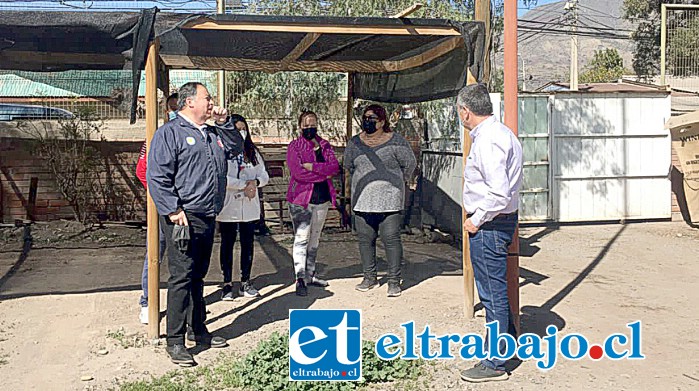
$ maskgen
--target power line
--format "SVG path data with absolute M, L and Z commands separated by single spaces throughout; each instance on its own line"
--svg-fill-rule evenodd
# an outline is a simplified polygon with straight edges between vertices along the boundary
M 536 24 L 542 24 L 547 25 L 554 24 L 561 27 L 573 27 L 573 25 L 559 22 L 554 23 L 552 22 L 545 22 L 529 20 L 522 19 L 518 19 L 518 22 Z M 610 26 L 604 27 L 598 27 L 594 26 L 584 25 L 585 28 L 598 31 L 618 31 L 631 32 L 635 30 L 622 29 L 616 28 Z
M 538 32 L 534 31 L 536 32 L 532 32 L 527 36 L 522 38 L 518 37 L 518 44 L 521 44 L 527 41 L 535 38 L 539 35 L 543 33 L 542 32 Z M 557 23 L 561 21 L 563 17 L 564 16 L 560 16 L 547 23 L 545 23 L 543 27 Z

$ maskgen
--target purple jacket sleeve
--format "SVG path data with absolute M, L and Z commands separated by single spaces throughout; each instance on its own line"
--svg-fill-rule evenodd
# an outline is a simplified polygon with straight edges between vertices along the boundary
M 334 153 L 331 145 L 328 143 L 323 146 L 324 155 L 326 162 L 318 163 L 313 163 L 313 171 L 322 175 L 327 179 L 328 176 L 335 176 L 339 171 L 339 164 L 337 159 Z
M 289 145 L 287 152 L 287 163 L 291 176 L 296 180 L 300 182 L 315 183 L 326 181 L 328 176 L 309 171 L 303 168 L 302 163 L 303 165 L 300 152 L 298 149 L 297 143 L 293 142 Z

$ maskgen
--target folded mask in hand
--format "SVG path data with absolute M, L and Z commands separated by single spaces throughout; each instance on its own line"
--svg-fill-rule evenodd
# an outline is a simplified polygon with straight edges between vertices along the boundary
M 187 251 L 190 238 L 189 226 L 179 225 L 174 225 L 173 229 L 172 238 L 175 245 L 177 249 L 181 252 L 185 252 Z

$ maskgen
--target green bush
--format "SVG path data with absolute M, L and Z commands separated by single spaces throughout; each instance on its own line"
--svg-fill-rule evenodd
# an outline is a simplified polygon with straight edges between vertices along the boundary
M 352 390 L 374 383 L 380 383 L 401 380 L 415 379 L 419 376 L 421 361 L 410 361 L 400 360 L 384 361 L 377 357 L 374 350 L 374 343 L 367 341 L 363 341 L 362 350 L 363 360 L 362 364 L 363 380 L 355 382 L 297 382 L 289 381 L 288 335 L 274 333 L 267 339 L 263 341 L 252 351 L 235 365 L 229 374 L 225 377 L 227 386 L 239 387 L 256 391 L 297 390 L 337 391 Z
M 363 380 L 354 382 L 299 382 L 289 381 L 288 335 L 283 335 L 275 332 L 268 338 L 262 341 L 250 352 L 245 357 L 237 359 L 231 356 L 223 356 L 212 367 L 199 367 L 192 370 L 174 371 L 159 378 L 121 384 L 120 391 L 139 391 L 146 390 L 169 391 L 227 390 L 276 391 L 287 390 L 302 391 L 345 391 L 358 389 L 373 384 L 400 381 L 414 381 L 421 375 L 422 360 L 411 361 L 401 360 L 384 361 L 376 356 L 373 342 L 363 341 L 362 350 Z

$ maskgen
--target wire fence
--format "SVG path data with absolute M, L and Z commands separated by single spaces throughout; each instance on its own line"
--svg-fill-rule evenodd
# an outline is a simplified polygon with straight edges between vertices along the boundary
M 681 111 L 689 111 L 699 109 L 699 10 L 695 7 L 667 9 L 665 58 L 665 84 L 670 85 L 676 92 L 673 97 L 673 109 Z

